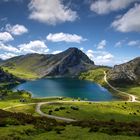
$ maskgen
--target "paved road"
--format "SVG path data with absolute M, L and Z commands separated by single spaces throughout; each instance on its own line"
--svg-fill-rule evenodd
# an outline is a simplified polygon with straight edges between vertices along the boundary
M 115 91 L 129 96 L 129 98 L 130 96 L 129 101 L 134 102 L 140 102 L 136 100 L 137 97 L 131 94 L 124 92 L 121 91 L 112 86 L 107 80 L 107 75 L 105 71 L 104 72 L 104 80 L 108 85 L 110 87 Z

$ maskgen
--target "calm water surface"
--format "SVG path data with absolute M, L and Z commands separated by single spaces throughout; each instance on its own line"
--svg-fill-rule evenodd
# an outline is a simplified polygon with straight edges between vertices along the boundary
M 87 81 L 75 79 L 59 78 L 52 78 L 50 79 L 41 79 L 34 81 L 29 81 L 20 85 L 19 85 L 14 89 L 22 90 L 26 90 L 30 92 L 31 92 L 33 97 L 46 97 L 59 96 L 76 98 L 80 97 L 82 99 L 87 98 L 88 100 L 97 101 L 106 101 L 115 100 L 116 98 L 106 89 L 95 83 L 94 83 Z

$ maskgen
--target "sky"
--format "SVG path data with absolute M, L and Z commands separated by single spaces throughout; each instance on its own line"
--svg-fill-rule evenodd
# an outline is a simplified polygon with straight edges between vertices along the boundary
M 28 54 L 29 53 L 52 54 L 56 54 L 61 52 L 71 47 L 76 47 L 78 48 L 88 55 L 88 57 L 94 61 L 98 65 L 106 65 L 111 66 L 123 63 L 140 56 L 140 0 L 0 0 L 0 59 L 7 59 L 15 56 Z

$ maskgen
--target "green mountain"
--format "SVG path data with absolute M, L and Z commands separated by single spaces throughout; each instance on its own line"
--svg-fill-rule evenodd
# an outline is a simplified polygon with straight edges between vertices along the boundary
M 107 73 L 107 76 L 110 82 L 115 85 L 121 85 L 119 86 L 123 85 L 136 84 L 140 85 L 140 57 L 138 57 L 126 63 L 119 65 L 114 66 L 114 68 Z
M 28 78 L 26 79 L 33 78 L 37 78 L 51 76 L 76 76 L 83 71 L 85 71 L 95 67 L 94 62 L 89 59 L 82 51 L 76 48 L 70 48 L 65 51 L 61 53 L 55 55 L 51 54 L 29 54 L 15 57 L 7 60 L 3 62 L 2 67 L 15 75 L 22 78 Z
M 0 69 L 0 89 L 14 85 L 20 83 L 25 81 L 21 79 L 5 71 L 1 68 Z

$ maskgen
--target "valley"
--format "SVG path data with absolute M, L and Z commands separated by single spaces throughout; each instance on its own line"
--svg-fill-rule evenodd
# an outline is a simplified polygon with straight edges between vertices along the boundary
M 4 140 L 9 138 L 14 139 L 42 139 L 46 137 L 49 139 L 56 140 L 55 134 L 59 138 L 63 137 L 65 139 L 71 140 L 76 137 L 80 139 L 86 137 L 90 138 L 94 135 L 95 140 L 105 138 L 108 140 L 114 138 L 119 140 L 124 139 L 136 140 L 139 139 L 139 121 L 140 117 L 139 102 L 140 97 L 139 80 L 139 58 L 135 59 L 130 62 L 126 63 L 126 70 L 128 65 L 132 63 L 134 69 L 124 75 L 124 74 L 125 64 L 123 65 L 123 69 L 119 68 L 119 69 L 102 66 L 96 66 L 84 53 L 79 50 L 74 48 L 71 48 L 55 56 L 49 55 L 31 54 L 12 58 L 1 63 L 1 72 L 0 82 L 1 80 L 0 89 L 0 112 L 3 112 L 0 116 L 0 123 L 1 131 L 6 132 L 0 134 L 0 135 Z M 32 97 L 37 90 L 41 92 L 39 88 L 38 80 L 42 80 L 40 85 L 42 89 L 43 84 L 46 89 L 42 92 L 42 96 L 38 97 Z M 105 97 L 105 92 L 108 91 L 115 100 L 101 100 L 101 96 Z M 89 96 L 89 92 L 87 89 L 91 90 L 91 94 L 97 93 L 100 98 L 97 100 L 97 96 L 94 96 L 93 101 L 91 96 Z M 50 92 L 56 89 L 57 97 L 52 97 L 53 93 Z M 30 84 L 35 86 L 31 87 L 36 89 L 30 94 Z M 97 92 L 97 88 L 91 87 L 95 84 L 101 91 Z M 47 98 L 47 96 L 45 90 L 50 90 Z M 131 98 L 133 95 L 138 97 L 134 100 Z M 74 131 L 77 131 L 83 131 L 82 135 Z M 16 91 L 14 90 L 15 86 L 20 88 Z M 23 85 L 27 85 L 27 92 Z M 15 131 L 10 128 L 14 125 Z M 78 92 L 84 94 L 81 97 Z M 63 96 L 66 91 L 66 97 Z M 24 136 L 21 138 L 21 132 Z M 80 90 L 77 90 L 78 86 Z M 86 93 L 88 96 L 84 96 Z M 68 136 L 67 133 L 71 133 Z M 31 135 L 35 135 L 35 138 Z M 124 126 L 122 130 L 122 125 Z

